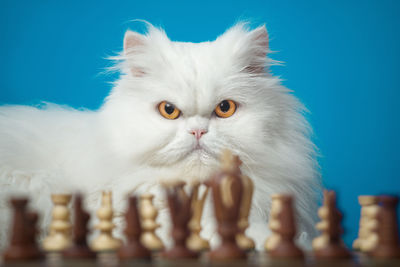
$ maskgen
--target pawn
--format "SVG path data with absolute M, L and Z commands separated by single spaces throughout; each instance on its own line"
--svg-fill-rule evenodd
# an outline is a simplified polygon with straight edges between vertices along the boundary
M 54 252 L 61 251 L 65 249 L 70 246 L 71 242 L 71 236 L 70 231 L 72 226 L 70 220 L 70 213 L 68 207 L 67 207 L 71 199 L 71 194 L 54 194 L 51 196 L 54 207 L 52 213 L 52 221 L 50 225 L 50 233 L 43 241 L 42 245 L 45 250 L 49 252 Z
M 98 225 L 96 225 L 96 229 L 100 229 L 100 234 L 93 240 L 91 244 L 91 248 L 95 251 L 99 252 L 100 251 L 114 251 L 118 249 L 122 244 L 121 240 L 117 239 L 113 237 L 112 232 L 116 225 L 112 221 L 113 217 L 112 200 L 112 192 L 102 192 L 102 196 L 101 207 L 97 212 L 97 216 L 100 221 Z
M 319 215 L 322 221 L 318 227 L 321 231 L 324 238 L 322 242 L 317 242 L 318 239 L 314 239 L 313 244 L 314 254 L 316 258 L 338 259 L 343 258 L 347 258 L 351 257 L 351 255 L 344 245 L 342 239 L 341 241 L 341 236 L 343 232 L 341 225 L 342 216 L 336 206 L 336 195 L 334 191 L 324 190 L 324 200 L 323 207 L 319 210 Z
M 297 247 L 294 241 L 296 234 L 296 227 L 294 215 L 293 200 L 292 196 L 288 195 L 277 194 L 272 196 L 272 204 L 269 225 L 273 235 L 269 238 L 266 242 L 265 246 L 267 249 L 269 255 L 273 258 L 303 258 L 304 256 L 303 252 Z
M 192 213 L 192 217 L 189 223 L 189 228 L 191 233 L 187 241 L 187 245 L 190 250 L 198 252 L 204 251 L 209 249 L 209 242 L 201 237 L 200 233 L 202 229 L 201 226 L 201 219 L 206 198 L 208 194 L 209 188 L 210 187 L 206 187 L 205 191 L 199 196 L 199 185 L 195 185 L 193 189 L 193 196 L 191 206 Z
M 87 225 L 90 219 L 90 215 L 83 209 L 82 196 L 80 195 L 76 195 L 74 203 L 74 212 L 73 237 L 73 241 L 72 246 L 63 251 L 63 257 L 67 258 L 76 259 L 83 259 L 87 258 L 88 259 L 95 258 L 96 254 L 91 250 L 87 244 L 87 235 L 89 231 Z
M 371 252 L 371 256 L 377 258 L 382 258 L 386 259 L 395 258 L 400 258 L 400 245 L 398 227 L 397 216 L 396 212 L 399 199 L 394 196 L 380 196 L 379 199 L 380 209 L 377 216 L 379 226 L 377 230 L 378 236 L 378 242 L 375 248 Z
M 164 249 L 164 246 L 160 238 L 155 233 L 156 229 L 160 227 L 156 220 L 158 213 L 157 209 L 154 207 L 153 202 L 154 195 L 150 194 L 142 194 L 140 198 L 139 210 L 143 229 L 143 233 L 141 237 L 141 241 L 145 247 L 152 251 L 160 251 Z
M 36 243 L 36 238 L 37 230 L 36 226 L 38 218 L 38 214 L 30 212 L 32 213 L 27 212 L 28 199 L 24 198 L 12 198 L 10 202 L 14 210 L 13 221 L 10 246 L 6 249 L 3 255 L 4 261 L 8 262 L 34 260 L 42 259 L 43 255 L 40 251 Z
M 240 208 L 239 222 L 238 223 L 239 232 L 236 236 L 236 241 L 238 245 L 242 250 L 249 251 L 255 249 L 255 244 L 252 239 L 245 235 L 245 231 L 249 225 L 248 219 L 250 210 L 251 209 L 252 199 L 254 189 L 254 185 L 252 181 L 249 177 L 242 175 L 243 189 L 243 195 Z
M 140 241 L 140 238 L 142 234 L 142 230 L 139 217 L 139 213 L 137 207 L 137 199 L 134 195 L 129 198 L 129 204 L 128 209 L 125 215 L 125 219 L 126 223 L 125 231 L 127 242 L 127 244 L 121 247 L 118 252 L 119 258 L 123 260 L 130 259 L 140 259 L 151 260 L 151 254 L 149 250 L 145 247 L 144 247 Z

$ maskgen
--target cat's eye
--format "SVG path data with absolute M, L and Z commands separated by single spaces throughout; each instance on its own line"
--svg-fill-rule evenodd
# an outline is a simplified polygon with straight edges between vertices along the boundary
M 181 111 L 172 104 L 166 101 L 162 101 L 158 106 L 158 109 L 161 115 L 166 118 L 169 119 L 173 120 L 178 118 L 180 115 Z
M 220 102 L 215 109 L 215 113 L 218 117 L 223 118 L 227 118 L 231 116 L 235 113 L 237 106 L 235 102 L 231 100 L 224 100 Z

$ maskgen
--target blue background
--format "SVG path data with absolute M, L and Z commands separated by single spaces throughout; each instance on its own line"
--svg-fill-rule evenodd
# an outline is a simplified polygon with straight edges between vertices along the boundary
M 399 110 L 400 84 L 399 80 L 400 44 L 400 1 L 350 1 L 346 0 L 334 1 L 318 0 L 306 1 L 180 1 L 33 1 L 0 1 L 0 103 L 35 104 L 42 100 L 79 107 L 98 108 L 107 94 L 116 75 L 101 74 L 111 63 L 105 58 L 121 50 L 124 31 L 128 28 L 141 29 L 140 25 L 128 21 L 135 19 L 144 19 L 156 25 L 164 27 L 172 40 L 197 42 L 214 39 L 237 21 L 243 19 L 250 19 L 255 26 L 265 23 L 269 31 L 271 49 L 278 52 L 271 57 L 285 62 L 285 66 L 275 66 L 271 70 L 284 79 L 284 84 L 295 92 L 311 112 L 309 119 L 315 130 L 314 140 L 320 149 L 324 186 L 338 190 L 340 206 L 345 213 L 346 243 L 350 244 L 357 234 L 359 214 L 357 196 L 361 194 L 399 193 L 400 189 L 400 135 Z

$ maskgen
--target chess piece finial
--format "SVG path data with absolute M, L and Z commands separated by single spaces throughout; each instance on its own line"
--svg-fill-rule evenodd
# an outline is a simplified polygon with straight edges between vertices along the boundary
M 112 198 L 112 193 L 109 191 L 103 191 L 102 194 L 101 206 L 97 212 L 97 216 L 100 221 L 95 227 L 100 230 L 99 236 L 94 239 L 91 244 L 91 248 L 95 251 L 114 251 L 121 247 L 122 241 L 118 239 L 113 237 L 112 232 L 116 225 L 112 221 L 113 217 Z
M 140 200 L 139 209 L 141 220 L 143 231 L 141 238 L 142 244 L 147 248 L 152 251 L 160 251 L 164 249 L 164 246 L 160 238 L 155 233 L 156 229 L 160 227 L 156 220 L 158 213 L 157 209 L 154 207 L 153 202 L 154 195 L 150 194 L 144 194 L 140 196 Z
M 71 236 L 70 232 L 72 226 L 70 220 L 70 213 L 68 207 L 68 205 L 71 199 L 71 194 L 52 194 L 51 197 L 54 206 L 52 213 L 52 221 L 50 225 L 49 235 L 45 238 L 42 244 L 44 250 L 49 251 L 55 251 L 53 252 L 61 251 L 65 249 L 71 245 Z
M 236 241 L 240 248 L 246 251 L 252 250 L 255 248 L 255 244 L 252 239 L 245 235 L 245 231 L 249 225 L 248 219 L 250 210 L 251 209 L 252 199 L 254 189 L 254 185 L 252 181 L 249 177 L 242 175 L 243 189 L 244 187 L 240 210 L 239 220 L 238 224 L 239 232 L 236 236 Z
M 36 226 L 38 218 L 37 213 L 27 211 L 28 198 L 12 198 L 10 202 L 14 210 L 13 222 L 12 229 L 10 246 L 4 251 L 3 257 L 5 262 L 25 261 L 32 260 L 40 260 L 43 256 L 36 243 L 36 238 L 37 230 Z
M 353 242 L 353 249 L 358 250 L 362 252 L 369 252 L 377 245 L 378 237 L 377 231 L 378 223 L 377 218 L 376 218 L 379 211 L 378 197 L 374 196 L 365 195 L 357 197 L 361 206 L 361 214 L 360 218 L 358 238 Z
M 375 247 L 370 253 L 372 257 L 388 259 L 393 258 L 400 258 L 400 246 L 398 226 L 397 215 L 397 206 L 399 200 L 397 196 L 389 196 L 383 195 L 378 198 L 379 203 L 380 207 L 377 217 L 379 225 L 377 229 L 378 239 L 378 243 Z
M 341 226 L 342 215 L 336 206 L 336 195 L 334 191 L 324 190 L 324 200 L 323 207 L 319 210 L 319 215 L 322 220 L 322 224 L 320 224 L 319 229 L 321 229 L 323 237 L 325 235 L 325 241 L 318 244 L 314 239 L 313 246 L 314 250 L 314 254 L 316 258 L 347 258 L 351 257 L 351 255 L 344 245 L 341 237 L 343 230 Z
M 269 226 L 273 234 L 266 240 L 265 246 L 270 256 L 274 258 L 300 258 L 304 257 L 303 253 L 296 245 L 294 241 L 296 234 L 296 227 L 293 203 L 293 197 L 289 195 L 277 194 L 272 196 L 272 202 Z
M 209 191 L 209 187 L 206 187 L 205 191 L 200 195 L 199 192 L 199 184 L 193 186 L 193 196 L 191 206 L 192 213 L 192 217 L 189 223 L 189 227 L 191 234 L 187 241 L 187 247 L 193 251 L 199 252 L 210 249 L 209 242 L 200 236 L 201 229 L 201 219 L 205 202 L 207 196 Z
M 150 252 L 147 248 L 143 246 L 140 240 L 141 234 L 142 236 L 142 231 L 139 214 L 137 206 L 137 198 L 134 196 L 130 196 L 128 201 L 129 201 L 128 209 L 125 215 L 125 220 L 126 224 L 125 229 L 125 234 L 127 239 L 127 243 L 119 249 L 118 254 L 120 259 L 126 260 L 129 259 L 141 259 L 150 260 L 151 256 Z
M 188 228 L 188 224 L 192 216 L 191 205 L 192 205 L 193 191 L 188 195 L 185 191 L 184 188 L 185 183 L 179 183 L 173 186 L 166 187 L 166 192 L 168 205 L 172 222 L 172 232 L 171 234 L 174 241 L 174 246 L 163 254 L 165 258 L 172 259 L 186 259 L 195 258 L 199 255 L 195 252 L 190 250 L 186 245 L 187 240 L 190 234 L 190 232 Z
M 72 246 L 63 251 L 63 257 L 68 258 L 95 258 L 96 254 L 88 247 L 87 242 L 87 235 L 89 231 L 87 225 L 90 219 L 90 215 L 83 208 L 83 200 L 81 195 L 76 195 L 74 202 L 74 212 L 73 235 Z
M 218 232 L 221 237 L 222 244 L 217 248 L 209 253 L 209 258 L 214 261 L 220 261 L 244 259 L 246 258 L 246 253 L 236 244 L 236 236 L 239 232 L 238 225 L 241 204 L 243 192 L 243 184 L 239 167 L 241 162 L 238 156 L 234 156 L 230 151 L 226 150 L 223 154 L 221 160 L 221 171 L 217 172 L 208 182 L 208 184 L 211 188 L 213 197 L 214 211 L 218 226 Z

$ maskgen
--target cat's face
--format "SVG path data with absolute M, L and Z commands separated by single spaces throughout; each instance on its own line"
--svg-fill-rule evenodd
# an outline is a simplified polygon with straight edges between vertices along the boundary
M 105 103 L 103 110 L 110 123 L 109 127 L 115 148 L 135 160 L 142 161 L 154 166 L 180 168 L 198 173 L 213 169 L 218 162 L 219 155 L 223 149 L 228 148 L 240 155 L 245 164 L 250 164 L 257 157 L 263 156 L 263 149 L 267 142 L 273 142 L 273 137 L 279 127 L 280 117 L 281 93 L 278 80 L 265 73 L 264 68 L 267 64 L 268 36 L 264 26 L 249 32 L 241 26 L 236 26 L 213 42 L 206 42 L 197 44 L 174 42 L 170 41 L 162 31 L 151 27 L 147 35 L 129 32 L 125 36 L 123 61 L 120 67 L 124 73 Z

